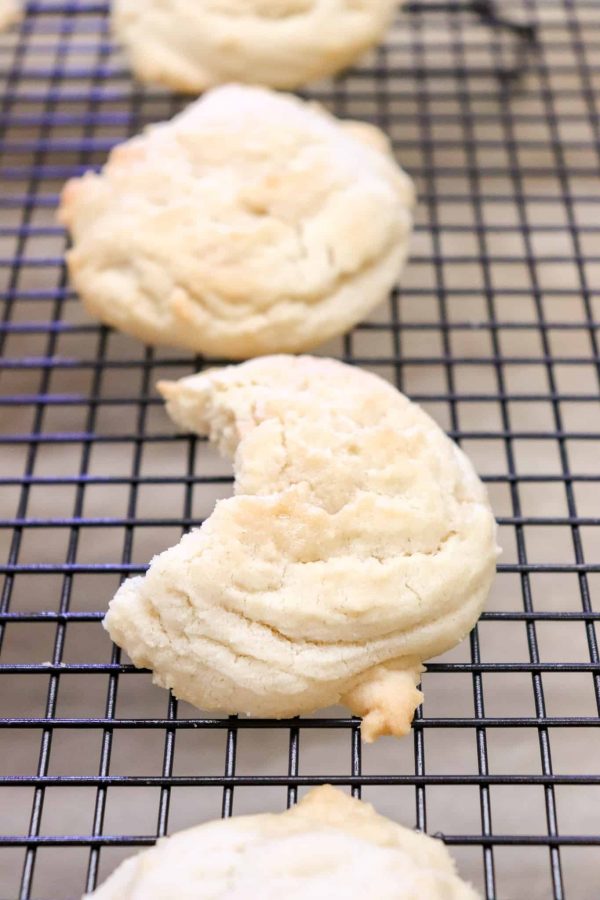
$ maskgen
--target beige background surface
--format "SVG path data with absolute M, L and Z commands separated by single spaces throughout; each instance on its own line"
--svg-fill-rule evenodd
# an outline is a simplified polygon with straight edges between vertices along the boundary
M 495 58 L 488 32 L 460 16 L 450 28 L 446 19 L 400 20 L 384 51 L 342 82 L 314 89 L 337 112 L 377 119 L 388 127 L 403 165 L 416 176 L 421 196 L 411 264 L 403 277 L 401 297 L 376 311 L 369 327 L 319 349 L 320 354 L 350 354 L 421 401 L 441 425 L 462 433 L 462 444 L 484 476 L 507 476 L 512 453 L 517 479 L 513 494 L 506 479 L 488 485 L 500 526 L 504 567 L 519 561 L 517 535 L 528 563 L 568 566 L 576 560 L 575 537 L 588 563 L 600 563 L 598 440 L 566 436 L 562 461 L 556 433 L 600 432 L 597 361 L 586 316 L 599 313 L 598 211 L 600 195 L 589 89 L 597 70 L 583 77 L 577 65 L 599 59 L 600 8 L 582 2 L 576 19 L 561 4 L 504 4 L 506 13 L 539 17 L 543 50 L 521 91 L 504 96 L 495 78 L 476 76 L 426 79 L 400 74 L 377 87 L 373 67 L 456 66 L 458 40 L 466 67 L 491 66 Z M 73 297 L 62 298 L 64 236 L 54 225 L 52 205 L 65 173 L 103 159 L 106 143 L 131 131 L 131 86 L 119 58 L 97 51 L 98 18 L 82 14 L 63 63 L 71 77 L 60 83 L 63 105 L 48 105 L 49 81 L 31 76 L 18 90 L 44 98 L 17 104 L 6 137 L 2 197 L 30 192 L 30 166 L 39 165 L 35 210 L 1 209 L 0 258 L 22 254 L 22 267 L 0 267 L 1 289 L 17 292 L 10 318 L 15 325 L 46 322 L 57 312 L 65 326 L 50 342 L 47 330 L 9 333 L 3 349 L 6 359 L 30 359 L 30 367 L 1 370 L 1 396 L 45 394 L 51 399 L 38 422 L 32 402 L 0 407 L 2 434 L 25 434 L 37 426 L 45 436 L 94 430 L 99 437 L 86 460 L 84 442 L 40 442 L 32 460 L 34 476 L 76 475 L 83 465 L 91 476 L 121 476 L 120 484 L 86 486 L 80 515 L 114 524 L 72 528 L 78 500 L 75 485 L 33 486 L 25 501 L 18 485 L 0 488 L 0 519 L 52 520 L 50 528 L 24 527 L 16 561 L 62 565 L 69 552 L 81 564 L 118 563 L 128 552 L 139 565 L 178 539 L 186 492 L 183 484 L 141 485 L 135 498 L 128 480 L 136 464 L 136 443 L 125 439 L 141 425 L 157 438 L 173 433 L 160 404 L 137 404 L 159 378 L 192 372 L 195 362 L 170 349 L 148 353 L 135 341 L 113 333 L 103 339 L 85 315 Z M 583 588 L 599 611 L 599 574 L 554 573 L 501 571 L 488 604 L 488 611 L 522 611 L 526 589 L 536 612 L 581 612 Z M 57 610 L 67 589 L 71 611 L 102 611 L 118 583 L 118 575 L 94 572 L 65 580 L 61 574 L 19 574 L 11 586 L 11 611 Z M 494 849 L 497 896 L 503 900 L 553 897 L 546 846 L 501 846 Z M 493 833 L 501 835 L 547 835 L 545 791 L 539 784 L 490 787 Z M 139 450 L 141 475 L 184 477 L 192 465 L 197 477 L 231 473 L 206 444 L 149 439 Z M 425 789 L 428 832 L 481 835 L 480 788 L 435 784 Z M 490 774 L 537 775 L 543 773 L 538 728 L 532 726 L 485 729 Z M 88 848 L 39 849 L 31 897 L 57 900 L 78 896 L 85 884 Z M 426 727 L 423 731 L 426 775 L 474 775 L 479 771 L 475 729 Z M 160 789 L 153 787 L 110 787 L 106 796 L 103 833 L 156 834 Z M 98 801 L 95 787 L 48 787 L 39 829 L 43 835 L 90 834 Z M 299 774 L 342 776 L 351 773 L 351 736 L 347 729 L 304 729 L 300 734 Z M 161 775 L 166 738 L 163 730 L 115 730 L 110 759 L 111 775 Z M 549 727 L 548 740 L 555 774 L 599 776 L 600 730 L 594 727 Z M 54 730 L 48 775 L 97 775 L 101 766 L 102 730 L 90 727 Z M 288 772 L 289 730 L 240 730 L 236 766 L 237 775 L 284 775 Z M 219 775 L 224 771 L 226 730 L 180 729 L 174 743 L 174 775 Z M 481 676 L 486 717 L 535 717 L 531 673 L 498 671 Z M 541 678 L 548 717 L 598 717 L 591 673 L 550 673 Z M 559 785 L 552 791 L 561 835 L 600 834 L 600 785 Z M 533 628 L 541 663 L 587 663 L 591 657 L 583 621 L 538 621 Z M 425 674 L 425 718 L 474 717 L 473 682 L 470 673 Z M 61 717 L 104 716 L 109 682 L 106 673 L 61 676 L 54 715 Z M 57 625 L 9 623 L 5 631 L 0 664 L 44 663 L 56 654 Z M 531 660 L 523 621 L 486 621 L 477 628 L 484 663 L 527 663 Z M 47 675 L 2 674 L 0 716 L 44 716 L 50 680 Z M 594 900 L 600 891 L 600 848 L 564 847 L 560 851 L 567 898 Z M 115 712 L 116 717 L 166 717 L 169 698 L 143 675 L 120 676 Z M 215 786 L 172 789 L 169 822 L 170 831 L 220 815 L 223 791 Z M 24 728 L 0 732 L 0 776 L 31 775 L 38 771 L 41 731 Z M 69 624 L 64 634 L 63 663 L 110 662 L 112 647 L 98 623 Z M 415 743 L 386 739 L 361 751 L 364 774 L 410 775 L 415 773 Z M 363 793 L 380 811 L 411 827 L 417 819 L 414 786 L 364 788 Z M 0 786 L 0 833 L 28 833 L 33 788 Z M 24 58 L 33 73 L 53 70 L 60 16 L 33 19 L 37 51 Z M 241 786 L 233 792 L 234 813 L 284 809 L 286 788 Z M 0 850 L 0 899 L 17 897 L 24 855 L 22 847 Z M 90 106 L 86 94 L 94 86 L 76 73 L 99 61 L 107 64 L 115 97 Z M 191 517 L 205 517 L 230 486 L 195 483 L 191 490 Z M 462 874 L 483 890 L 482 850 L 477 846 L 453 847 Z M 20 477 L 28 462 L 23 444 L 0 447 L 0 473 Z M 173 104 L 159 93 L 136 93 L 142 120 L 166 116 Z M 598 479 L 572 482 L 574 512 L 586 522 L 573 533 L 563 473 L 566 461 L 572 473 Z M 101 855 L 101 878 L 131 850 L 106 848 Z M 472 660 L 468 641 L 446 657 L 455 662 Z M 108 366 L 95 383 L 92 362 L 101 348 Z M 127 526 L 123 519 L 171 519 L 171 524 Z M 44 230 L 19 243 L 18 229 L 24 222 Z M 62 112 L 63 120 L 49 128 L 39 127 L 40 116 Z M 3 528 L 3 559 L 9 558 L 14 531 Z M 104 112 L 104 124 L 85 130 L 82 120 Z M 1 49 L 10 66 L 15 38 L 5 37 Z M 55 364 L 46 371 L 35 359 L 50 353 Z M 100 397 L 92 423 L 87 397 Z M 576 43 L 585 35 L 591 44 L 586 57 Z M 516 529 L 514 516 L 537 520 Z M 179 718 L 196 714 L 180 703 Z M 506 426 L 521 435 L 506 442 Z M 548 475 L 548 481 L 527 481 L 529 475 Z M 396 339 L 391 323 L 405 325 Z

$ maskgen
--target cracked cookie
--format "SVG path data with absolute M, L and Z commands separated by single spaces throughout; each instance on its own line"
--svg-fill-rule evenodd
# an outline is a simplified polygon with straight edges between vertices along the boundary
M 123 46 L 136 76 L 143 81 L 186 92 L 199 93 L 218 84 L 235 81 L 291 89 L 341 70 L 381 40 L 391 23 L 399 0 L 201 0 L 113 0 L 112 28 L 116 38 Z
M 71 231 L 73 247 L 67 255 L 71 279 L 90 314 L 149 343 L 179 345 L 208 355 L 239 359 L 272 352 L 305 350 L 349 329 L 389 295 L 407 257 L 414 199 L 412 180 L 396 165 L 384 134 L 369 124 L 339 121 L 316 105 L 263 89 L 232 86 L 211 92 L 168 123 L 159 124 L 113 150 L 101 175 L 89 173 L 66 184 L 58 217 Z
M 422 696 L 416 687 L 424 660 L 444 652 L 464 638 L 478 618 L 494 576 L 496 558 L 495 523 L 484 488 L 465 455 L 417 405 L 373 374 L 324 358 L 274 356 L 159 384 L 170 415 L 180 429 L 208 436 L 235 465 L 235 496 L 218 502 L 208 521 L 152 561 L 147 575 L 126 581 L 112 600 L 104 623 L 114 641 L 126 650 L 136 666 L 152 668 L 155 682 L 200 708 L 278 718 L 290 717 L 341 702 L 363 718 L 362 735 L 368 742 L 383 734 L 406 734 Z

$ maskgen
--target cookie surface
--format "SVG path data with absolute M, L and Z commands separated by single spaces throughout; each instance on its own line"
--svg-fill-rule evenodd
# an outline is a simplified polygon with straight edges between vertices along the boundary
M 165 85 L 177 90 L 198 93 L 216 85 L 234 81 L 291 89 L 345 68 L 364 52 L 380 41 L 393 18 L 399 0 L 202 0 L 114 0 L 112 21 L 115 38 L 124 46 L 135 74 L 142 80 Z
M 20 6 L 18 0 L 0 0 L 0 30 L 4 30 L 21 19 L 22 17 L 22 11 Z
M 228 87 L 211 92 L 169 123 L 159 125 L 113 150 L 102 175 L 88 174 L 67 184 L 63 194 L 59 219 L 70 228 L 74 245 L 68 256 L 71 278 L 90 314 L 149 343 L 180 345 L 206 354 L 238 359 L 272 352 L 305 350 L 352 326 L 389 295 L 407 255 L 414 197 L 412 182 L 394 162 L 383 133 L 367 124 L 338 121 L 320 108 L 288 96 L 254 88 Z
M 155 681 L 200 708 L 284 718 L 342 702 L 363 718 L 363 738 L 406 733 L 421 695 L 416 689 L 422 661 L 451 648 L 468 633 L 479 616 L 496 568 L 495 524 L 483 487 L 465 456 L 421 409 L 387 383 L 368 373 L 325 358 L 267 357 L 159 385 L 171 417 L 182 430 L 208 435 L 235 464 L 235 497 L 218 502 L 208 521 L 152 561 L 148 574 L 125 582 L 111 602 L 104 623 L 114 641 L 124 648 L 137 666 L 152 668 Z
M 476 891 L 457 876 L 454 863 L 442 842 L 409 830 L 377 814 L 371 806 L 327 785 L 312 789 L 298 805 L 283 813 L 238 817 L 207 823 L 163 839 L 153 848 L 125 861 L 92 896 L 97 900 L 191 900 L 206 898 L 278 900 L 325 900 L 329 898 L 376 898 L 380 900 L 477 900 Z

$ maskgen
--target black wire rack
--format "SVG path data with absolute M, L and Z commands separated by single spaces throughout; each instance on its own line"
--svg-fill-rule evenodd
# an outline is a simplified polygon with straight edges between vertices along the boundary
M 0 38 L 0 286 L 4 300 L 0 325 L 0 479 L 3 587 L 0 602 L 0 898 L 61 900 L 91 889 L 127 855 L 176 829 L 225 814 L 284 809 L 311 785 L 330 782 L 361 795 L 396 820 L 444 837 L 465 876 L 488 898 L 596 900 L 600 890 L 600 670 L 596 628 L 600 612 L 600 124 L 600 6 L 593 0 L 505 0 L 500 4 L 410 4 L 381 48 L 350 73 L 309 91 L 338 114 L 376 121 L 390 134 L 401 162 L 416 178 L 420 196 L 412 261 L 387 307 L 321 351 L 375 371 L 421 402 L 471 456 L 490 487 L 504 550 L 489 607 L 468 642 L 427 667 L 424 706 L 415 719 L 413 737 L 361 747 L 358 721 L 339 710 L 285 722 L 206 716 L 166 695 L 112 647 L 99 622 L 121 578 L 144 571 L 149 558 L 208 516 L 215 499 L 231 492 L 231 472 L 202 440 L 174 435 L 153 388 L 157 379 L 194 372 L 204 361 L 170 350 L 151 349 L 89 321 L 68 284 L 62 257 L 67 242 L 53 215 L 63 180 L 102 163 L 114 143 L 181 108 L 185 99 L 135 85 L 109 36 L 106 3 L 74 2 L 30 2 L 21 28 Z

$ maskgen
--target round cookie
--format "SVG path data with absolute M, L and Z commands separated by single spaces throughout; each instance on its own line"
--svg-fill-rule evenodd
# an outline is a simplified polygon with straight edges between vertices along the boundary
M 72 280 L 90 314 L 147 342 L 179 345 L 205 354 L 238 359 L 272 352 L 304 350 L 350 328 L 389 295 L 405 260 L 411 228 L 414 193 L 411 179 L 394 163 L 384 134 L 368 124 L 339 121 L 317 106 L 263 89 L 231 86 L 211 92 L 167 124 L 161 124 L 113 150 L 104 171 L 68 182 L 63 194 L 59 218 L 71 231 L 74 246 L 67 256 Z
M 291 89 L 342 70 L 367 50 L 378 43 L 391 23 L 399 0 L 201 0 L 114 0 L 112 21 L 114 36 L 124 47 L 136 76 L 147 82 L 165 85 L 175 90 L 197 93 L 220 84 L 235 81 L 286 89 Z
M 475 890 L 457 876 L 454 862 L 442 842 L 403 827 L 376 813 L 372 807 L 327 785 L 312 789 L 297 805 L 280 814 L 264 814 L 224 819 L 191 828 L 159 841 L 155 847 L 126 860 L 91 897 L 95 900 L 196 900 L 224 898 L 231 900 L 321 900 L 339 898 L 346 900 L 478 900 Z
M 0 0 L 0 30 L 4 30 L 21 19 L 22 17 L 22 12 L 18 2 L 18 0 Z
M 136 666 L 153 669 L 155 682 L 198 707 L 265 717 L 290 717 L 341 702 L 363 718 L 362 735 L 368 742 L 383 734 L 406 734 L 422 694 L 416 689 L 423 661 L 456 645 L 476 623 L 495 573 L 495 523 L 484 488 L 464 454 L 420 408 L 386 382 L 369 373 L 325 358 L 267 357 L 158 385 L 178 428 L 208 436 L 235 465 L 235 496 L 218 502 L 208 521 L 152 561 L 147 575 L 124 582 L 111 602 L 104 623 L 113 640 L 126 650 Z

